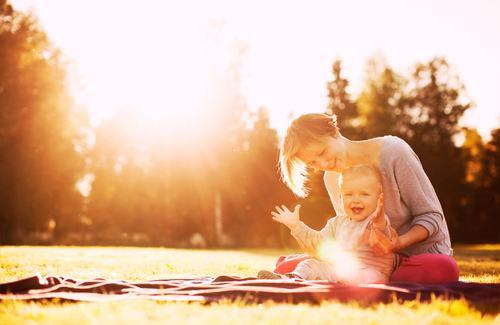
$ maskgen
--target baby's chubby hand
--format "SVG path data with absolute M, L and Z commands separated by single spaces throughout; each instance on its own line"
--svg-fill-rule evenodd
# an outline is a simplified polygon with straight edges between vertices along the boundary
M 380 228 L 381 229 L 385 228 L 386 220 L 385 222 L 384 202 L 384 195 L 382 192 L 378 197 L 376 209 L 373 213 L 374 217 L 372 223 L 376 228 Z
M 277 212 L 273 211 L 270 213 L 273 215 L 272 219 L 283 224 L 289 228 L 291 229 L 295 227 L 300 221 L 299 210 L 301 206 L 297 204 L 294 209 L 293 212 L 288 209 L 285 205 L 281 205 L 281 207 L 277 206 L 275 207 Z

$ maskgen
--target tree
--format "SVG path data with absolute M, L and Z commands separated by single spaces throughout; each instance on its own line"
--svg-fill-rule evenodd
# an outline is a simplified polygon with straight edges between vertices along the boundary
M 500 211 L 500 128 L 497 128 L 491 131 L 491 140 L 486 144 L 482 164 L 482 169 L 481 186 L 483 189 L 483 195 L 481 197 L 485 202 L 481 205 L 483 212 L 480 216 L 482 223 L 480 226 L 481 232 L 480 231 L 481 236 L 480 240 L 484 242 L 500 242 L 500 223 L 497 216 L 498 211 Z
M 464 152 L 464 157 L 467 162 L 467 166 L 466 191 L 460 201 L 463 208 L 460 220 L 460 236 L 468 241 L 479 242 L 498 242 L 500 239 L 499 222 L 497 217 L 500 205 L 500 129 L 498 128 L 491 131 L 491 140 L 484 145 L 476 130 L 467 130 L 466 136 L 466 140 L 462 148 Z
M 89 217 L 94 223 L 108 229 L 114 228 L 115 237 L 126 232 L 145 231 L 158 243 L 176 246 L 186 245 L 190 237 L 196 233 L 201 234 L 209 246 L 220 245 L 222 217 L 235 221 L 240 210 L 235 204 L 242 196 L 243 189 L 236 179 L 246 172 L 239 150 L 242 146 L 242 135 L 245 131 L 242 117 L 247 105 L 240 91 L 240 64 L 244 48 L 237 47 L 233 60 L 224 71 L 217 71 L 215 66 L 210 68 L 202 78 L 207 80 L 204 94 L 197 94 L 202 99 L 196 115 L 182 115 L 182 103 L 177 107 L 162 107 L 163 111 L 155 117 L 154 121 L 145 119 L 139 114 L 121 114 L 102 124 L 96 131 L 96 144 L 92 151 L 92 164 L 89 172 L 94 174 L 95 178 L 89 200 Z
M 140 117 L 125 113 L 120 113 L 103 122 L 95 130 L 95 143 L 89 154 L 88 172 L 93 175 L 92 189 L 89 195 L 87 209 L 88 226 L 87 230 L 92 230 L 96 236 L 96 243 L 118 244 L 122 236 L 128 236 L 131 232 L 142 233 L 150 231 L 150 226 L 155 223 L 151 212 L 153 191 L 149 184 L 150 178 L 147 172 L 147 167 L 150 162 L 149 145 L 140 134 L 147 132 Z
M 424 167 L 438 194 L 450 227 L 453 231 L 455 226 L 454 219 L 458 218 L 461 211 L 457 203 L 463 194 L 465 178 L 465 163 L 461 158 L 461 150 L 454 142 L 454 138 L 461 130 L 458 122 L 466 110 L 474 105 L 467 97 L 465 88 L 458 75 L 450 66 L 444 58 L 437 57 L 425 63 L 419 63 L 415 67 L 408 83 L 408 90 L 400 104 L 404 109 L 405 118 L 403 119 L 402 134 L 419 156 Z
M 55 226 L 56 235 L 65 229 L 76 226 L 82 203 L 82 197 L 75 187 L 76 182 L 82 175 L 84 162 L 83 151 L 85 142 L 86 116 L 75 108 L 68 90 L 65 66 L 58 50 L 51 44 L 46 35 L 32 16 L 17 12 L 6 0 L 0 0 L 0 158 L 0 197 L 2 208 L 0 215 L 1 228 L 0 241 L 4 243 L 13 241 L 23 235 L 23 231 L 42 231 Z
M 362 128 L 363 138 L 367 138 L 391 134 L 392 135 L 405 137 L 406 123 L 408 119 L 401 106 L 401 100 L 403 96 L 403 92 L 406 82 L 405 78 L 395 73 L 382 56 L 376 56 L 368 61 L 366 71 L 366 82 L 364 90 L 362 91 L 357 100 Z
M 412 126 L 407 130 L 405 136 L 409 139 L 418 138 L 423 143 L 427 144 L 432 143 L 438 146 L 444 146 L 448 147 L 452 142 L 455 135 L 461 131 L 458 123 L 465 111 L 474 105 L 467 97 L 465 87 L 457 74 L 450 66 L 444 58 L 436 57 L 428 62 L 417 64 L 414 69 L 409 81 L 409 90 L 405 97 L 402 104 L 404 107 L 406 115 L 410 118 L 407 122 Z
M 360 121 L 358 119 L 358 109 L 356 103 L 352 100 L 348 90 L 349 82 L 346 78 L 342 77 L 342 69 L 340 59 L 333 62 L 332 68 L 333 80 L 328 82 L 327 85 L 328 97 L 329 101 L 326 112 L 328 114 L 335 114 L 337 117 L 339 127 L 343 135 L 351 139 L 359 139 L 360 134 L 358 126 Z
M 238 196 L 232 199 L 234 208 L 234 212 L 225 216 L 225 228 L 239 246 L 275 246 L 279 244 L 280 225 L 273 221 L 270 213 L 276 205 L 292 203 L 293 195 L 280 179 L 278 164 L 279 145 L 277 132 L 270 127 L 268 111 L 262 106 L 252 117 L 252 125 L 243 134 L 242 145 L 238 151 L 240 172 L 232 176 L 232 181 L 235 186 L 234 191 L 239 192 Z

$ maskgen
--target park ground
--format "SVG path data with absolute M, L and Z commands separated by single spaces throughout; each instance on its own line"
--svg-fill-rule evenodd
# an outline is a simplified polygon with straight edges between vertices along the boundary
M 137 301 L 94 303 L 83 302 L 79 303 L 50 301 L 32 302 L 0 301 L 0 324 L 124 324 L 168 324 L 281 324 L 420 324 L 500 324 L 500 306 L 473 305 L 464 300 L 447 301 L 436 299 L 430 302 L 394 302 L 387 304 L 379 303 L 366 306 L 355 303 L 342 303 L 331 301 L 315 305 L 304 303 L 296 305 L 269 302 L 262 304 L 240 301 L 225 301 L 210 304 L 171 302 Z M 84 280 L 99 277 L 110 279 L 143 280 L 176 277 L 192 277 L 225 275 L 254 276 L 260 269 L 272 269 L 277 256 L 292 251 L 243 249 L 233 250 L 203 250 L 126 247 L 21 246 L 0 246 L 0 282 L 8 282 L 35 274 L 46 275 L 62 275 Z M 484 245 L 460 245 L 453 247 L 461 272 L 460 281 L 491 283 L 500 283 L 500 244 Z

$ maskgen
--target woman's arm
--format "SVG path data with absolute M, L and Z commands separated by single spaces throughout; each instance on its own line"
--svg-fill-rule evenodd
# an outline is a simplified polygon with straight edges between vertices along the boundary
M 395 161 L 394 170 L 395 177 L 401 200 L 407 207 L 413 219 L 410 221 L 411 225 L 408 235 L 404 234 L 401 235 L 403 241 L 401 249 L 422 241 L 442 230 L 444 220 L 444 216 L 442 208 L 436 193 L 417 156 L 408 144 L 401 140 L 401 144 L 394 149 L 400 151 L 394 154 L 399 158 Z M 426 233 L 422 230 L 426 229 Z
M 404 249 L 416 243 L 421 242 L 427 239 L 429 234 L 427 229 L 417 224 L 411 227 L 409 231 L 402 235 L 397 237 L 393 244 L 392 251 L 399 251 Z
M 433 187 L 422 166 L 417 156 L 408 144 L 402 140 L 392 148 L 395 150 L 392 153 L 396 158 L 392 169 L 401 201 L 406 205 L 412 217 L 410 221 L 411 226 L 407 232 L 399 235 L 393 230 L 391 239 L 387 238 L 382 232 L 376 230 L 372 232 L 372 247 L 375 253 L 382 255 L 392 251 L 401 251 L 417 243 L 425 241 L 429 237 L 442 230 L 445 221 L 441 205 Z
M 389 225 L 384 210 L 384 196 L 382 192 L 378 199 L 376 210 L 374 212 L 374 217 L 370 225 L 369 243 L 377 254 L 384 255 L 394 251 L 399 251 L 415 243 L 425 240 L 428 236 L 428 232 L 425 228 L 418 225 L 413 226 L 410 230 L 399 237 L 395 230 L 391 228 L 389 234 L 386 230 Z M 386 238 L 387 234 L 391 238 Z
M 383 231 L 384 230 L 377 227 L 372 227 L 370 230 L 369 239 L 369 243 L 373 250 L 378 255 L 383 256 L 392 252 L 397 252 L 406 248 L 416 243 L 423 241 L 428 237 L 428 233 L 426 229 L 418 225 L 416 225 L 403 235 L 399 236 L 394 228 L 390 227 L 390 237 L 389 239 Z

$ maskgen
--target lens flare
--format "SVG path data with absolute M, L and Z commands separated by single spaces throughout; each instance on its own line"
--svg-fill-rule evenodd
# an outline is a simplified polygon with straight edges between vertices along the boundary
M 337 280 L 344 282 L 356 282 L 357 276 L 361 266 L 356 256 L 353 252 L 346 249 L 337 241 L 333 239 L 325 239 L 318 248 L 318 256 L 322 259 L 333 264 L 335 269 Z

